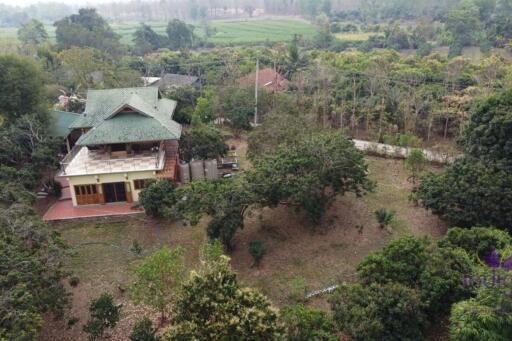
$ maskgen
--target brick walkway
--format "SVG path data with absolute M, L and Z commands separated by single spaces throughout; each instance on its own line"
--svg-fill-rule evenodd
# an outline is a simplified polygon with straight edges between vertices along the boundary
M 144 211 L 136 209 L 132 209 L 132 204 L 126 203 L 120 203 L 101 205 L 92 205 L 73 207 L 71 200 L 60 200 L 50 207 L 43 217 L 43 221 L 53 221 L 75 219 L 83 218 L 100 217 L 136 214 L 140 214 Z

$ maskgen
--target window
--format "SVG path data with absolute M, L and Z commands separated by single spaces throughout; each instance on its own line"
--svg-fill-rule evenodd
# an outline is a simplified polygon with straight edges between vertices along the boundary
M 77 195 L 90 195 L 97 194 L 97 188 L 95 184 L 91 184 L 89 185 L 80 185 L 74 186 L 76 196 Z
M 138 180 L 134 180 L 134 189 L 137 190 L 142 190 L 144 187 L 146 179 L 136 179 Z

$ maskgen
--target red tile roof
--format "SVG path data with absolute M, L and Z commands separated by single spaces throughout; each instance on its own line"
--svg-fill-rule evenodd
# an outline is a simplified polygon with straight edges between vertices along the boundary
M 285 91 L 288 87 L 289 81 L 280 74 L 273 69 L 267 68 L 259 71 L 258 79 L 258 83 L 259 87 L 265 88 L 271 90 L 280 91 Z M 245 86 L 253 85 L 255 83 L 256 73 L 254 72 L 239 79 L 238 81 L 240 85 Z

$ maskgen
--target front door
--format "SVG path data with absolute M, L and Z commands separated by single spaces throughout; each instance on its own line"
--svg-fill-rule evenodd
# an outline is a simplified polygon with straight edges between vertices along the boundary
M 104 183 L 103 186 L 103 191 L 106 204 L 107 203 L 118 202 L 122 202 L 126 201 L 126 196 L 125 183 L 123 182 L 118 182 L 114 183 Z

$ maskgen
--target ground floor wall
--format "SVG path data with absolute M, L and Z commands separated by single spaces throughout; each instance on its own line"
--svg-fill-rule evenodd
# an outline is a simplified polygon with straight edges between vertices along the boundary
M 106 174 L 92 175 L 76 176 L 68 177 L 70 192 L 73 204 L 75 206 L 86 204 L 101 204 L 105 203 L 105 196 L 103 184 L 120 183 L 125 183 L 126 201 L 130 202 L 134 201 L 138 201 L 139 194 L 142 189 L 141 185 L 144 181 L 136 181 L 138 180 L 155 179 L 157 174 L 153 171 L 143 171 L 141 172 L 133 172 Z M 76 185 L 86 189 L 86 194 L 84 195 L 75 192 Z M 91 192 L 88 186 L 80 186 L 83 185 L 96 185 Z

